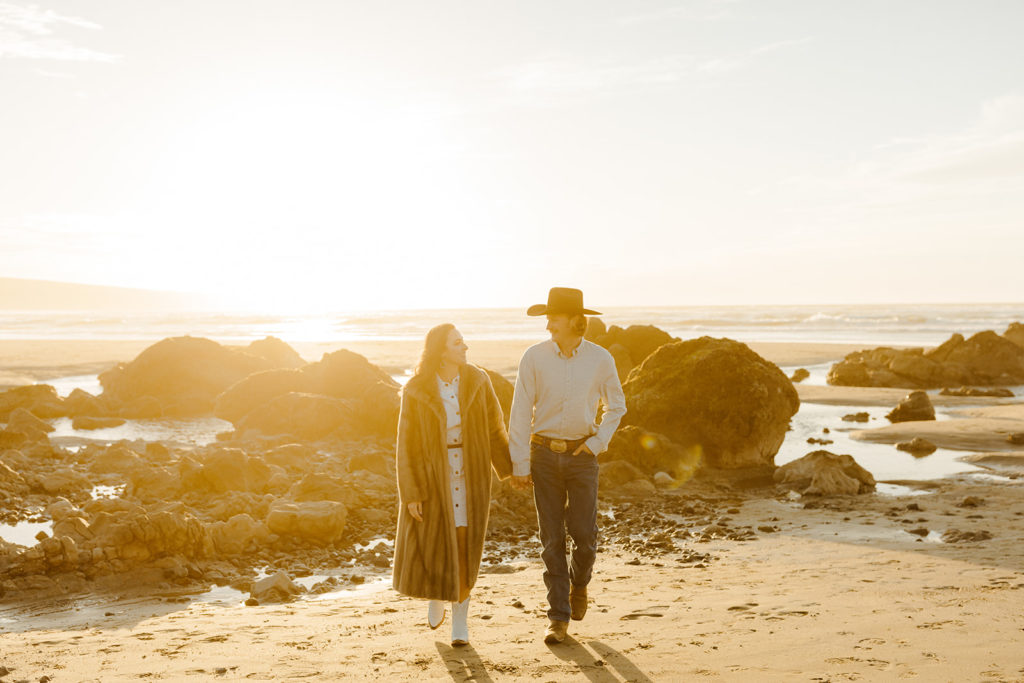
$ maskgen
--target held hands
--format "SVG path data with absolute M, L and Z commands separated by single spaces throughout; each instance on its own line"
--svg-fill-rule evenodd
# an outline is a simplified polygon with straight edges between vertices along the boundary
M 510 478 L 510 484 L 513 489 L 518 490 L 527 490 L 533 486 L 532 475 L 529 474 L 521 476 L 512 475 Z
M 423 521 L 422 514 L 422 503 L 423 502 L 419 501 L 408 503 L 407 507 L 410 515 L 417 521 L 421 522 Z

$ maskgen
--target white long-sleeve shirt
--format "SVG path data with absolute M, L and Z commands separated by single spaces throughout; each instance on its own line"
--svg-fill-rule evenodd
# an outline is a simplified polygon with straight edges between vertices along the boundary
M 509 442 L 514 475 L 524 476 L 530 473 L 530 436 L 535 433 L 546 437 L 572 440 L 587 437 L 586 445 L 596 455 L 605 451 L 626 410 L 624 397 L 613 358 L 604 348 L 583 339 L 569 357 L 563 356 L 556 342 L 549 340 L 528 347 L 520 362 L 510 414 Z M 601 422 L 597 424 L 598 410 L 603 406 L 604 410 Z

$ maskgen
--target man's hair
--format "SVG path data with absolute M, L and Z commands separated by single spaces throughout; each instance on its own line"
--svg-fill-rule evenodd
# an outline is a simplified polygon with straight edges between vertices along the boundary
M 588 325 L 587 317 L 582 314 L 575 314 L 570 317 L 570 325 L 571 329 L 576 335 L 581 336 L 585 335 Z
M 456 327 L 451 323 L 442 323 L 429 330 L 426 336 L 423 351 L 419 362 L 415 370 L 415 375 L 434 375 L 440 367 L 441 359 L 447 345 L 448 334 Z

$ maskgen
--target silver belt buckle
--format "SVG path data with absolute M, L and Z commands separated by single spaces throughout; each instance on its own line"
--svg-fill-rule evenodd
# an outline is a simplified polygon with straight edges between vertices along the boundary
M 550 450 L 556 453 L 564 453 L 568 450 L 568 446 L 566 441 L 561 439 L 550 439 Z

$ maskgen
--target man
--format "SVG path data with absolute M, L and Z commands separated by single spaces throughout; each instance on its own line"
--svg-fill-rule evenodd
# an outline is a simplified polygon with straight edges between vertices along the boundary
M 587 324 L 586 315 L 600 315 L 583 307 L 583 295 L 579 289 L 551 288 L 547 303 L 529 307 L 528 316 L 546 315 L 550 340 L 529 347 L 520 361 L 510 417 L 510 449 L 513 466 L 512 485 L 518 488 L 533 486 L 545 566 L 544 578 L 550 607 L 544 641 L 549 644 L 561 643 L 566 637 L 569 619 L 581 620 L 587 609 L 587 591 L 597 550 L 597 525 L 598 455 L 605 450 L 625 411 L 625 401 L 612 356 L 601 347 L 583 339 Z M 566 556 L 566 528 L 573 542 L 568 563 Z M 598 423 L 598 410 L 602 405 L 605 410 Z

